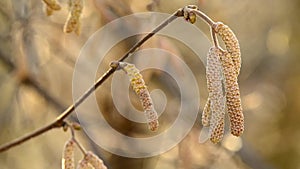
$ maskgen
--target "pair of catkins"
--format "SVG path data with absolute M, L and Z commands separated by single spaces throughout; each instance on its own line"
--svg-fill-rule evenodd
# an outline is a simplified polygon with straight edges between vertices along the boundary
M 232 30 L 226 25 L 220 22 L 216 22 L 212 27 L 212 33 L 215 33 L 220 36 L 225 45 L 226 50 L 221 49 L 217 43 L 209 49 L 207 56 L 207 61 L 206 74 L 209 96 L 203 111 L 202 118 L 202 122 L 203 126 L 209 126 L 209 136 L 210 140 L 214 143 L 219 143 L 222 139 L 224 134 L 225 118 L 226 110 L 229 116 L 231 133 L 235 136 L 239 136 L 243 133 L 244 129 L 244 117 L 242 112 L 242 108 L 239 88 L 238 81 L 238 76 L 240 71 L 241 65 L 241 54 L 238 40 Z
M 206 73 L 209 96 L 203 111 L 202 118 L 202 122 L 203 126 L 209 126 L 209 138 L 214 144 L 219 142 L 223 139 L 225 124 L 225 111 L 229 114 L 230 125 L 231 133 L 235 136 L 240 136 L 244 130 L 244 117 L 242 112 L 242 108 L 239 88 L 238 81 L 238 77 L 241 66 L 241 54 L 238 40 L 232 30 L 226 25 L 220 22 L 215 22 L 212 27 L 212 31 L 221 37 L 227 50 L 221 49 L 217 43 L 209 49 L 207 56 L 207 62 Z M 114 62 L 110 65 L 119 69 L 123 69 L 129 77 L 133 89 L 139 97 L 144 109 L 145 115 L 148 120 L 148 126 L 151 131 L 156 131 L 159 125 L 158 120 L 158 116 L 153 106 L 151 98 L 141 74 L 140 74 L 138 69 L 132 64 L 124 62 Z
M 85 153 L 83 159 L 82 159 L 78 162 L 77 169 L 92 169 L 90 168 L 97 169 L 107 169 L 102 160 L 96 155 L 93 152 L 89 151 Z M 62 165 L 62 169 L 74 169 L 75 167 L 74 159 L 74 155 L 76 144 L 76 142 L 73 138 L 69 140 L 65 144 L 63 152 Z

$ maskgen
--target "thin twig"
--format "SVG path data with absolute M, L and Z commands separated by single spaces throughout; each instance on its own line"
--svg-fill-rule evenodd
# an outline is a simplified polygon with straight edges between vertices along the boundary
M 55 121 L 37 130 L 19 138 L 13 141 L 12 141 L 0 146 L 0 152 L 3 152 L 10 149 L 11 148 L 21 144 L 50 130 L 54 128 L 62 127 L 64 123 L 63 120 L 73 112 L 77 106 L 78 106 L 92 93 L 111 75 L 115 72 L 115 68 L 110 67 L 96 82 L 96 83 L 87 90 L 81 97 L 76 100 L 74 104 L 70 105 L 61 115 L 57 117 Z M 117 61 L 122 61 L 126 59 L 129 55 L 135 51 L 144 43 L 155 34 L 163 28 L 165 27 L 175 19 L 179 17 L 183 16 L 182 9 L 179 9 L 162 23 L 152 31 L 145 36 L 144 38 L 139 41 L 127 52 Z
M 126 53 L 121 57 L 122 58 L 117 61 L 121 62 L 124 61 L 130 54 L 134 52 L 145 42 L 155 34 L 159 31 L 165 27 L 175 19 L 178 17 L 182 17 L 183 16 L 182 9 L 179 9 L 169 17 L 158 26 L 152 31 L 149 33 L 142 39 L 138 42 Z
M 200 17 L 211 26 L 213 26 L 213 25 L 215 22 L 205 14 L 201 11 L 199 10 L 192 9 L 191 11 L 193 12 Z
M 67 123 L 68 127 L 70 128 L 72 139 L 76 144 L 77 146 L 84 155 L 86 154 L 86 151 L 79 141 L 76 139 L 75 134 L 74 127 L 71 125 L 73 124 Z
M 210 30 L 211 31 L 211 35 L 213 40 L 213 43 L 216 48 L 219 48 L 218 40 L 216 36 L 216 32 L 214 30 L 212 26 Z

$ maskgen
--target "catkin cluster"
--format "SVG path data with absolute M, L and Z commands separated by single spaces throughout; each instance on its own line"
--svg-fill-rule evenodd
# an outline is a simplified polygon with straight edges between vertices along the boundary
M 80 25 L 81 27 L 80 19 L 83 8 L 83 0 L 70 0 L 70 5 L 69 3 L 70 8 L 69 15 L 65 23 L 64 28 L 64 32 L 67 33 L 75 32 L 78 36 L 80 33 Z
M 89 151 L 90 152 L 85 153 L 84 158 L 78 162 L 77 169 L 107 169 L 107 167 L 106 167 L 101 159 L 93 153 Z M 68 140 L 65 145 L 63 151 L 62 165 L 62 169 L 75 169 L 74 156 L 75 149 L 76 143 L 74 139 L 73 138 L 69 140 Z
M 71 140 L 67 141 L 64 147 L 63 152 L 62 165 L 62 169 L 74 169 L 75 165 L 74 167 L 74 157 L 75 145 L 75 141 L 73 139 L 69 139 Z
M 61 9 L 61 7 L 57 1 L 55 0 L 43 0 L 43 1 L 45 4 L 45 11 L 47 15 L 48 16 L 52 15 L 53 11 L 57 11 Z
M 138 95 L 143 107 L 144 111 L 146 117 L 148 122 L 148 126 L 151 131 L 155 131 L 158 129 L 159 125 L 157 112 L 155 111 L 152 100 L 150 96 L 150 94 L 144 81 L 142 76 L 137 68 L 132 64 L 127 63 L 123 62 L 119 62 L 119 67 L 125 71 L 128 76 L 130 80 L 130 83 L 135 93 Z
M 79 161 L 77 168 L 78 169 L 107 169 L 107 167 L 106 167 L 101 159 L 93 153 L 89 151 L 89 152 L 86 153 L 83 159 Z
M 213 31 L 219 35 L 224 42 L 226 50 L 221 49 L 218 45 L 211 47 L 208 53 L 207 58 L 207 65 L 206 72 L 208 89 L 209 93 L 209 97 L 203 111 L 202 116 L 202 122 L 203 126 L 209 126 L 210 130 L 210 140 L 214 143 L 221 141 L 224 133 L 224 129 L 225 117 L 224 117 L 226 110 L 229 115 L 231 133 L 236 136 L 240 136 L 243 132 L 244 128 L 244 115 L 243 117 L 238 80 L 238 76 L 240 71 L 241 65 L 241 54 L 238 40 L 232 30 L 226 25 L 220 22 L 218 22 L 213 25 Z

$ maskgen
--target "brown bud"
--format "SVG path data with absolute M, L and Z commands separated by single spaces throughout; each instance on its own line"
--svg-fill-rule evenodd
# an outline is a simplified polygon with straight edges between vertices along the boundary
M 183 8 L 183 16 L 185 19 L 186 20 L 191 23 L 192 23 L 192 24 L 196 22 L 196 14 L 193 12 L 191 11 L 197 9 L 197 6 L 193 5 L 189 5 Z
M 77 130 L 81 130 L 81 128 L 80 124 L 76 122 L 72 122 L 72 125 L 73 129 Z

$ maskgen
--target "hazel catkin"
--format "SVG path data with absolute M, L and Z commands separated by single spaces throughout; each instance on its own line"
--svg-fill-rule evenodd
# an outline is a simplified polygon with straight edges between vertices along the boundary
M 225 45 L 226 49 L 230 55 L 235 68 L 236 75 L 238 76 L 240 71 L 241 65 L 241 55 L 239 42 L 235 34 L 234 33 L 230 28 L 230 27 L 221 22 L 216 22 L 213 26 L 214 30 L 222 39 Z
M 202 125 L 206 127 L 210 125 L 211 111 L 210 106 L 211 108 L 211 103 L 209 97 L 208 98 L 208 99 L 204 107 L 202 114 Z
M 107 169 L 107 168 L 104 164 L 102 160 L 92 152 L 87 152 L 84 158 L 88 164 L 89 164 L 95 169 Z
M 84 158 L 78 162 L 77 169 L 91 169 L 91 165 L 89 164 L 85 158 Z
M 242 111 L 242 107 L 240 95 L 239 86 L 237 80 L 237 76 L 232 58 L 228 52 L 226 51 L 222 51 L 222 54 L 220 58 L 222 63 L 223 71 L 225 79 L 225 91 L 226 99 L 227 111 L 229 115 L 230 123 L 231 133 L 236 136 L 240 136 L 243 133 L 244 129 L 244 116 Z
M 70 8 L 69 15 L 65 23 L 64 28 L 64 32 L 67 33 L 75 32 L 78 36 L 80 33 L 81 25 L 80 21 L 81 13 L 82 15 L 83 5 L 83 0 L 70 0 Z
M 55 0 L 43 0 L 43 1 L 45 5 L 44 9 L 47 15 L 48 16 L 52 15 L 53 11 L 57 11 L 61 9 L 61 7 L 59 3 Z
M 61 8 L 60 4 L 55 0 L 43 0 L 43 1 L 50 9 L 55 10 L 60 10 Z
M 224 127 L 225 105 L 225 99 L 223 89 L 223 72 L 221 63 L 220 59 L 220 55 L 222 54 L 218 48 L 214 46 L 209 49 L 209 51 L 207 57 L 207 63 L 206 72 L 207 82 L 209 93 L 209 99 L 211 115 L 210 120 L 210 124 L 209 128 L 210 132 L 210 140 L 214 143 L 218 143 L 223 137 L 224 131 Z
M 158 117 L 156 110 L 154 108 L 152 100 L 150 96 L 150 94 L 144 81 L 142 76 L 137 68 L 132 64 L 127 63 L 123 62 L 119 62 L 119 67 L 125 71 L 128 76 L 130 80 L 130 83 L 134 91 L 138 96 L 142 104 L 146 118 L 147 118 L 148 126 L 148 127 L 151 131 L 155 131 L 157 130 L 159 126 Z
M 73 169 L 75 168 L 74 161 L 74 157 L 75 145 L 75 141 L 73 139 L 69 139 L 71 140 L 67 141 L 64 147 L 63 152 L 62 165 L 62 169 Z

